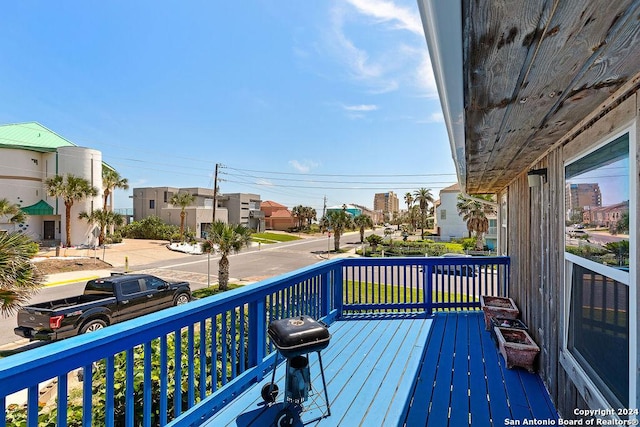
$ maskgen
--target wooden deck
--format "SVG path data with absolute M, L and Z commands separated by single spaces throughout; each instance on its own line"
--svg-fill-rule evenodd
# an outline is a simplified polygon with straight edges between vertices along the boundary
M 557 414 L 539 377 L 519 369 L 507 370 L 488 332 L 484 330 L 482 315 L 476 312 L 439 314 L 429 319 L 408 316 L 404 318 L 390 317 L 362 320 L 356 317 L 334 323 L 330 329 L 332 336 L 329 347 L 321 352 L 331 407 L 331 416 L 315 421 L 326 409 L 317 355 L 309 354 L 313 394 L 305 404 L 294 425 L 329 426 L 345 425 L 378 426 L 504 426 L 506 420 L 557 419 Z M 281 391 L 274 405 L 265 405 L 260 395 L 261 387 L 271 380 L 271 376 L 243 393 L 203 425 L 208 426 L 270 426 L 284 406 L 283 399 L 285 365 L 281 362 L 276 371 L 275 381 Z

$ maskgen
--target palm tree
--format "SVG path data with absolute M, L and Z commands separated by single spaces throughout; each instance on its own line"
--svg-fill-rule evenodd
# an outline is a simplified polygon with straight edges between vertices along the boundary
M 31 260 L 38 250 L 38 246 L 28 238 L 24 233 L 0 233 L 0 314 L 5 317 L 14 313 L 20 305 L 27 302 L 37 291 L 42 285 L 42 278 Z
M 424 228 L 426 221 L 426 216 L 428 208 L 429 203 L 433 203 L 434 199 L 430 189 L 420 188 L 414 192 L 415 198 L 414 200 L 418 203 L 420 209 L 421 217 L 421 239 L 424 239 Z
M 411 192 L 407 192 L 404 197 L 404 200 L 407 206 L 407 211 L 409 211 L 414 201 L 414 200 L 413 196 Z
M 126 190 L 129 188 L 128 181 L 126 178 L 122 178 L 115 170 L 103 166 L 102 171 L 102 181 L 104 202 L 103 206 L 103 210 L 106 211 L 108 204 L 108 199 L 109 197 L 113 198 L 113 192 L 115 188 Z M 111 203 L 111 210 L 113 210 L 113 203 Z
M 413 231 L 417 228 L 417 225 L 419 221 L 421 214 L 419 206 L 415 205 L 410 208 L 410 209 L 408 213 L 408 221 L 410 225 L 410 230 Z
M 124 219 L 122 215 L 110 211 L 97 209 L 90 214 L 86 212 L 79 213 L 79 219 L 86 219 L 91 224 L 97 225 L 100 229 L 100 233 L 98 237 L 98 245 L 103 245 L 104 241 L 106 228 L 113 226 L 120 226 L 124 224 Z
M 344 209 L 340 210 L 334 210 L 328 211 L 322 222 L 323 227 L 332 230 L 334 234 L 334 249 L 337 253 L 340 248 L 340 240 L 341 236 L 345 230 L 353 226 L 353 221 L 351 215 Z
M 184 223 L 186 215 L 185 211 L 186 207 L 192 204 L 195 199 L 193 195 L 189 193 L 182 192 L 173 195 L 170 200 L 169 203 L 175 206 L 181 206 L 180 219 L 180 239 L 183 243 L 184 239 Z
M 9 221 L 12 223 L 21 223 L 25 221 L 27 217 L 26 213 L 20 209 L 19 205 L 10 203 L 7 198 L 2 198 L 4 199 L 0 199 L 0 217 L 5 216 L 9 216 Z
M 229 275 L 229 262 L 228 257 L 231 252 L 238 252 L 244 247 L 249 245 L 251 241 L 251 230 L 241 225 L 232 225 L 219 221 L 215 221 L 210 227 L 208 240 L 203 243 L 203 252 L 210 253 L 214 251 L 216 247 L 221 256 L 218 264 L 219 268 L 218 278 L 220 291 L 225 291 L 228 289 Z
M 353 221 L 356 226 L 359 227 L 360 235 L 360 242 L 362 243 L 364 242 L 364 238 L 365 228 L 369 228 L 373 227 L 373 222 L 370 216 L 361 214 L 352 219 L 354 220 Z
M 307 228 L 311 225 L 312 221 L 316 219 L 317 213 L 315 209 L 311 207 L 304 207 L 303 210 L 303 216 L 305 220 Z
M 463 220 L 467 223 L 467 227 L 471 236 L 472 231 L 476 233 L 476 249 L 481 250 L 483 249 L 482 241 L 484 233 L 488 232 L 489 224 L 488 215 L 492 215 L 496 213 L 496 210 L 494 206 L 488 203 L 484 203 L 480 201 L 466 198 L 460 194 L 458 196 L 458 201 L 456 206 L 459 214 L 463 216 Z M 491 196 L 477 196 L 477 198 L 485 200 L 488 202 L 492 201 Z
M 311 207 L 307 206 L 297 205 L 292 210 L 292 215 L 297 221 L 297 225 L 298 229 L 302 229 L 309 226 L 316 217 L 316 210 Z
M 296 220 L 298 229 L 302 229 L 302 222 L 304 218 L 304 208 L 302 205 L 298 205 L 292 208 L 292 215 Z
M 65 177 L 58 175 L 46 180 L 45 183 L 47 194 L 52 197 L 58 197 L 62 198 L 65 206 L 66 236 L 66 245 L 71 246 L 71 209 L 74 203 L 88 197 L 94 197 L 98 195 L 99 191 L 96 187 L 92 186 L 88 180 L 68 173 Z

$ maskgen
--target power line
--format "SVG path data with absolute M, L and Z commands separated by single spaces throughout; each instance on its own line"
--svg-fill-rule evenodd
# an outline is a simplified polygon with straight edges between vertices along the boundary
M 262 173 L 280 175 L 314 176 L 339 177 L 410 177 L 447 176 L 456 176 L 456 173 L 445 173 L 423 174 L 325 174 L 303 173 L 266 171 L 247 169 L 234 168 L 227 166 L 223 167 L 240 172 L 247 172 Z
M 281 178 L 265 177 L 250 175 L 243 175 L 231 174 L 220 172 L 229 176 L 239 177 L 248 176 L 257 179 L 273 180 L 295 182 L 322 183 L 344 183 L 344 180 L 319 180 L 315 179 L 311 180 L 307 179 L 285 178 Z M 423 182 L 418 182 L 414 181 L 408 182 L 399 182 L 377 181 L 348 181 L 349 184 L 369 184 L 374 185 L 372 184 L 381 185 L 379 184 L 395 185 L 418 186 L 423 184 Z M 451 182 L 450 180 L 445 182 L 432 182 L 439 184 Z M 341 176 L 339 175 L 331 175 L 334 176 Z M 359 177 L 364 175 L 358 175 Z
M 315 186 L 291 185 L 286 185 L 272 184 L 270 185 L 266 185 L 263 187 L 273 187 L 296 188 L 306 189 L 313 188 L 311 189 L 336 190 L 378 190 L 382 191 L 395 190 L 403 190 L 407 188 L 407 186 L 397 187 L 383 186 L 385 187 L 360 187 L 338 186 Z M 450 181 L 446 182 L 434 182 L 430 184 L 450 185 L 454 183 Z M 244 183 L 240 181 L 226 180 L 224 182 L 239 183 Z

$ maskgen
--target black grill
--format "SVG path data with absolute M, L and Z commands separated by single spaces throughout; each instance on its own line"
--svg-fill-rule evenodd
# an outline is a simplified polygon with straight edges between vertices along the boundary
M 276 426 L 293 425 L 296 416 L 303 411 L 302 403 L 306 402 L 312 393 L 313 388 L 311 382 L 308 354 L 315 352 L 318 358 L 324 392 L 324 402 L 327 410 L 312 422 L 330 415 L 330 407 L 327 391 L 321 355 L 321 351 L 328 346 L 331 338 L 327 326 L 309 316 L 303 315 L 273 321 L 269 324 L 267 332 L 279 355 L 283 356 L 286 360 L 285 393 L 284 401 L 286 406 L 276 417 Z M 278 394 L 278 387 L 275 383 L 275 373 L 279 357 L 275 357 L 271 382 L 262 387 L 262 397 L 269 404 L 274 404 Z

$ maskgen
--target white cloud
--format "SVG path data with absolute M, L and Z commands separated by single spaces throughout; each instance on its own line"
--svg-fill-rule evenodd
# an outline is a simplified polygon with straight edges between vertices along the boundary
M 308 160 L 299 161 L 297 160 L 290 160 L 288 163 L 295 169 L 299 172 L 304 173 L 306 173 L 313 169 L 314 169 L 320 165 L 316 162 Z
M 421 96 L 437 97 L 437 93 L 420 18 L 417 7 L 402 7 L 391 1 L 381 0 L 349 0 L 345 2 L 335 2 L 330 12 L 329 31 L 325 32 L 325 46 L 336 60 L 342 64 L 349 78 L 367 87 L 369 93 L 380 94 L 392 92 L 402 88 L 407 88 L 415 94 L 417 89 Z
M 345 14 L 346 12 L 344 8 L 337 7 L 332 10 L 331 34 L 333 37 L 332 41 L 335 48 L 334 52 L 348 67 L 349 72 L 355 79 L 366 80 L 380 78 L 382 71 L 381 66 L 372 62 L 369 58 L 369 54 L 364 50 L 357 47 L 346 35 L 344 31 L 345 21 Z
M 362 104 L 358 105 L 343 105 L 343 108 L 348 111 L 356 111 L 365 112 L 378 110 L 378 108 L 376 105 L 368 104 Z
M 421 123 L 444 123 L 444 117 L 442 112 L 438 111 L 431 114 L 425 119 L 418 121 Z
M 257 180 L 256 179 L 256 184 L 262 186 L 266 186 L 271 187 L 274 185 L 273 182 L 270 181 L 266 179 L 261 178 Z
M 407 30 L 422 36 L 423 34 L 423 28 L 418 14 L 409 9 L 400 7 L 390 1 L 372 0 L 348 0 L 348 2 L 358 10 L 361 14 L 372 17 L 382 22 L 387 22 L 392 24 L 394 28 Z

